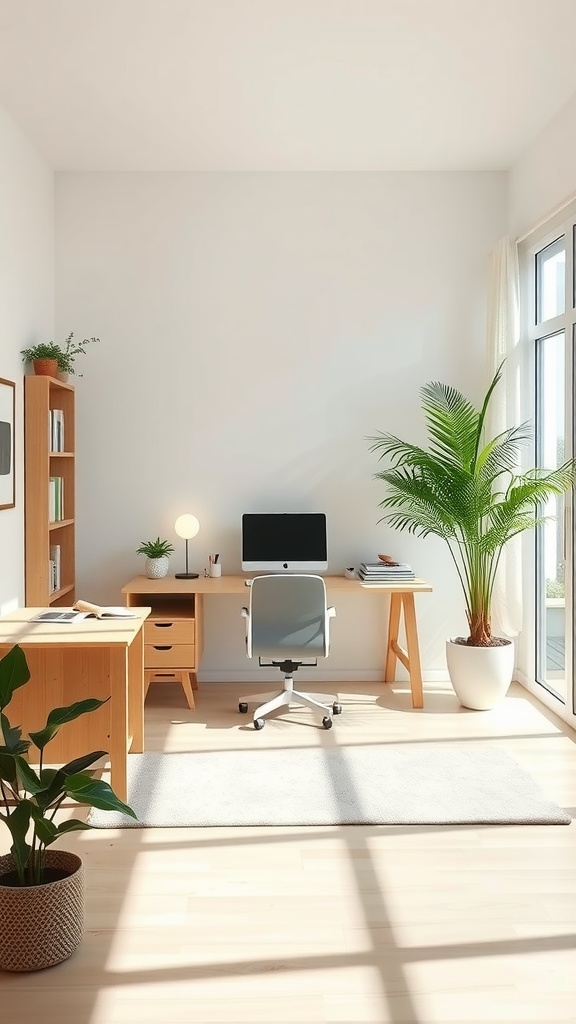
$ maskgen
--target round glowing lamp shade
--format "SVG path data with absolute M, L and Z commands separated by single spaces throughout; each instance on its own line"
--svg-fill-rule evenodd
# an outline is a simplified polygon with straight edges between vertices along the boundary
M 191 514 L 183 514 L 177 518 L 174 529 L 177 535 L 184 539 L 190 539 L 197 535 L 200 529 L 200 524 L 197 518 Z
M 183 514 L 177 518 L 174 526 L 176 534 L 185 540 L 185 573 L 175 573 L 175 578 L 182 579 L 192 579 L 198 577 L 198 573 L 193 573 L 189 572 L 188 561 L 188 541 L 197 535 L 200 529 L 200 524 L 197 518 L 191 514 Z

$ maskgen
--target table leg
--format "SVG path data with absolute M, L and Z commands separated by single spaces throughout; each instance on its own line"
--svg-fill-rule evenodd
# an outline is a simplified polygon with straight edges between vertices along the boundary
M 397 656 L 396 649 L 398 642 L 399 629 L 401 608 L 402 604 L 402 595 L 398 593 L 392 593 L 390 596 L 388 632 L 387 639 L 387 648 L 384 679 L 386 683 L 394 681 L 395 676 Z
M 414 593 L 406 593 L 401 596 L 403 600 L 408 666 L 412 698 L 412 704 L 414 708 L 423 708 L 423 690 L 417 626 L 414 597 Z
M 128 649 L 128 660 L 127 664 L 128 676 L 128 734 L 131 738 L 130 751 L 139 753 L 144 750 L 144 702 L 145 698 L 144 679 L 144 646 L 143 629 L 141 629 Z
M 127 801 L 127 761 L 129 740 L 128 731 L 128 652 L 129 648 L 111 648 L 109 653 L 110 663 L 110 691 L 111 695 L 110 708 L 110 767 L 111 785 L 118 798 Z

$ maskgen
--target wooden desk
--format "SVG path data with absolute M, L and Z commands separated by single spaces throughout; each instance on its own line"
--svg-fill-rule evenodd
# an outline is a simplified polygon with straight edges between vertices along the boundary
M 169 646 L 170 616 L 179 617 L 179 629 L 183 620 L 190 622 L 190 636 L 194 651 L 193 659 L 186 665 L 177 664 L 173 656 L 172 667 L 187 670 L 194 679 L 200 662 L 202 643 L 203 603 L 205 595 L 242 595 L 247 603 L 250 594 L 245 582 L 252 574 L 185 580 L 169 576 L 159 579 L 151 579 L 138 575 L 122 588 L 128 607 L 137 607 L 143 603 L 152 607 L 151 620 L 164 621 L 166 644 Z M 385 682 L 394 682 L 398 659 L 405 666 L 409 674 L 413 708 L 423 708 L 423 691 L 414 594 L 432 592 L 431 585 L 419 579 L 410 582 L 378 584 L 367 584 L 340 576 L 325 576 L 328 600 L 336 604 L 338 594 L 354 594 L 359 597 L 366 592 L 390 595 L 383 677 Z M 402 610 L 404 614 L 406 650 L 398 642 Z M 155 642 L 146 636 L 146 651 Z M 151 622 L 145 625 L 145 631 L 155 628 Z M 146 677 L 154 678 L 153 671 L 149 671 Z
M 96 749 L 109 751 L 111 784 L 120 799 L 127 800 L 127 755 L 129 751 L 142 752 L 144 747 L 143 636 L 142 626 L 150 611 L 149 607 L 138 607 L 136 619 L 101 620 L 87 619 L 75 624 L 33 623 L 29 621 L 41 608 L 23 608 L 0 618 L 0 658 L 17 643 L 24 649 L 31 674 L 30 682 L 14 692 L 8 711 L 11 722 L 22 727 L 25 734 L 43 727 L 51 709 L 91 697 L 110 700 L 99 709 L 63 726 L 46 750 L 47 763 L 62 764 Z

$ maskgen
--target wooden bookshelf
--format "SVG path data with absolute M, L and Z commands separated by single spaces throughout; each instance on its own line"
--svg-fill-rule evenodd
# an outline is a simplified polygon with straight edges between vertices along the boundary
M 24 377 L 25 506 L 25 598 L 27 607 L 69 605 L 75 601 L 75 391 L 73 386 L 51 377 L 38 375 Z M 62 410 L 64 451 L 51 451 L 50 410 Z M 61 507 L 58 511 L 59 518 L 50 515 L 50 478 L 59 478 L 63 481 Z M 53 590 L 50 575 L 50 549 L 57 544 L 60 548 L 60 586 Z

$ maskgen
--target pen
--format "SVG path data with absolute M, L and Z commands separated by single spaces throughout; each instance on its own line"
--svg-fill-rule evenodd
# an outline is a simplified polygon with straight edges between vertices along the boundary
M 214 555 L 214 563 L 217 563 L 219 558 L 219 553 L 218 553 Z

